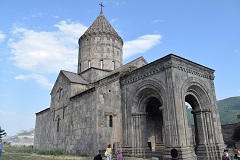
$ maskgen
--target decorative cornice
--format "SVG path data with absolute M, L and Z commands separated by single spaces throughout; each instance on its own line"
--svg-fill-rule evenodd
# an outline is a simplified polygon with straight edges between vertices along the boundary
M 214 80 L 215 76 L 214 78 L 214 75 L 210 74 L 205 74 L 195 70 L 182 66 L 178 66 L 178 69 L 184 72 L 199 76 L 200 77 L 208 79 Z
M 160 67 L 153 68 L 148 71 L 142 72 L 140 73 L 142 74 L 134 75 L 134 74 L 122 81 L 121 84 L 124 85 L 132 83 L 141 79 L 143 79 L 147 77 L 158 73 L 164 71 L 165 68 L 162 66 L 158 66 Z M 122 78 L 124 79 L 123 76 Z

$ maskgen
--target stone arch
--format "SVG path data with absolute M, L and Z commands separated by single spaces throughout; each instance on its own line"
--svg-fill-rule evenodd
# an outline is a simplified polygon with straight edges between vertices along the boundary
M 194 145 L 195 153 L 199 156 L 211 157 L 215 157 L 214 152 L 215 154 L 215 148 L 211 146 L 214 142 L 214 138 L 213 121 L 212 111 L 210 107 L 211 107 L 211 99 L 208 93 L 212 93 L 204 82 L 197 78 L 189 78 L 183 83 L 181 91 L 182 91 L 181 95 L 184 103 L 187 102 L 191 105 L 192 109 L 191 113 L 193 114 L 194 124 L 193 130 L 194 140 L 195 140 Z
M 145 104 L 147 103 L 150 97 L 154 97 L 158 99 L 162 105 L 162 106 L 166 106 L 166 97 L 164 85 L 160 82 L 154 79 L 155 80 L 151 79 L 153 80 L 146 80 L 138 84 L 134 91 L 131 93 L 134 93 L 135 97 L 134 95 L 133 99 L 132 99 L 130 104 L 135 107 L 134 109 L 133 107 L 131 112 L 144 112 L 146 108 L 145 109 L 146 105 Z
M 163 146 L 164 139 L 164 135 L 163 129 L 164 131 L 163 121 L 164 117 L 163 112 L 163 106 L 166 106 L 166 98 L 165 89 L 161 83 L 156 80 L 150 79 L 152 80 L 146 80 L 138 84 L 136 88 L 131 92 L 135 94 L 131 100 L 131 114 L 133 130 L 133 134 L 136 139 L 132 138 L 132 145 L 137 148 L 145 148 L 142 150 L 133 151 L 136 155 L 144 153 L 145 154 L 151 154 L 151 152 L 163 152 L 164 144 Z
M 197 102 L 200 104 L 198 109 L 203 109 L 210 106 L 210 100 L 211 102 L 209 95 L 207 94 L 211 92 L 209 90 L 208 88 L 203 81 L 199 80 L 201 79 L 190 77 L 192 78 L 188 78 L 184 83 L 181 88 L 182 93 L 181 94 L 182 99 L 185 99 L 186 95 L 190 95 L 196 98 Z

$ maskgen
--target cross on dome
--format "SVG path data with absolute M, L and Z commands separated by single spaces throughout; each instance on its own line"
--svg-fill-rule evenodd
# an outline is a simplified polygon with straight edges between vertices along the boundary
M 101 10 L 100 14 L 103 14 L 102 9 L 102 7 L 106 7 L 104 6 L 103 5 L 101 1 L 101 4 L 98 4 L 101 6 Z

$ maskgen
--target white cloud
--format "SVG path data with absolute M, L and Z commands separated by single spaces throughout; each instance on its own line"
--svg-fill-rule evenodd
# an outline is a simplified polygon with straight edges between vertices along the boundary
M 50 89 L 53 87 L 53 84 L 49 82 L 47 78 L 42 75 L 32 74 L 30 75 L 20 75 L 15 77 L 15 79 L 20 80 L 32 80 L 36 81 L 39 85 L 43 87 L 43 88 Z
M 9 40 L 9 46 L 11 47 L 11 51 L 13 55 L 11 58 L 14 62 L 16 66 L 24 70 L 30 71 L 36 73 L 44 74 L 51 73 L 58 73 L 62 69 L 73 71 L 76 70 L 78 53 L 78 39 L 84 32 L 88 28 L 79 23 L 72 22 L 69 20 L 67 21 L 62 21 L 55 25 L 58 30 L 51 32 L 30 30 L 22 27 L 15 27 L 12 32 L 14 37 Z
M 46 15 L 46 13 L 42 13 L 40 12 L 38 13 L 32 14 L 31 17 L 35 18 L 44 17 L 42 16 Z
M 61 17 L 58 16 L 52 16 L 52 17 L 57 19 Z
M 234 49 L 234 52 L 239 52 L 239 49 Z
M 123 57 L 124 59 L 128 58 L 133 55 L 145 52 L 155 46 L 160 43 L 161 35 L 157 34 L 152 34 L 154 35 L 146 35 L 142 36 L 135 40 L 125 42 L 123 48 Z
M 113 19 L 109 22 L 112 24 L 117 21 L 119 20 L 117 19 Z
M 3 42 L 3 41 L 6 37 L 6 35 L 4 35 L 0 30 L 0 43 Z
M 163 20 L 159 19 L 155 19 L 150 22 L 153 23 L 163 22 Z
M 54 25 L 56 31 L 38 31 L 32 30 L 22 27 L 15 27 L 12 31 L 13 37 L 9 39 L 9 46 L 11 47 L 11 51 L 12 55 L 11 59 L 17 67 L 23 70 L 31 72 L 30 74 L 26 75 L 20 75 L 15 77 L 15 79 L 22 80 L 33 80 L 40 85 L 45 88 L 51 88 L 52 84 L 46 79 L 46 74 L 52 74 L 59 73 L 60 70 L 77 71 L 78 49 L 78 40 L 81 35 L 86 31 L 87 27 L 79 23 L 66 20 Z M 135 40 L 125 42 L 125 44 L 123 47 L 124 58 L 127 58 L 133 55 L 145 52 L 160 43 L 161 36 L 158 34 L 151 35 L 145 35 L 140 37 Z

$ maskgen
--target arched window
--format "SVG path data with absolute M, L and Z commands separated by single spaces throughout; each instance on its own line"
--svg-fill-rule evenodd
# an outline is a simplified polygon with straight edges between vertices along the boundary
M 109 117 L 109 127 L 113 127 L 113 118 L 111 114 Z
M 103 69 L 103 60 L 100 60 L 100 69 Z
M 88 68 L 92 67 L 91 66 L 91 61 L 89 59 L 88 64 Z
M 115 70 L 115 63 L 116 62 L 112 61 L 112 70 Z

